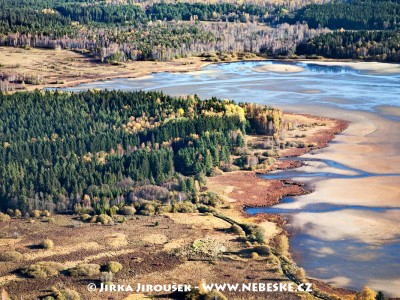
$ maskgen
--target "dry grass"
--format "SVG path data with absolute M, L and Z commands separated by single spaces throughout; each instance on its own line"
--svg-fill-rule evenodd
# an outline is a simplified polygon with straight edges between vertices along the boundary
M 172 251 L 173 250 L 184 246 L 184 245 L 189 243 L 189 239 L 177 239 L 172 241 L 171 241 L 164 244 L 164 250 L 168 251 Z
M 37 85 L 26 85 L 26 90 L 33 90 L 44 86 L 57 87 L 71 86 L 76 84 L 120 77 L 141 77 L 156 72 L 184 72 L 197 70 L 206 63 L 195 57 L 191 58 L 174 60 L 169 62 L 157 62 L 147 61 L 127 62 L 120 65 L 112 65 L 100 63 L 92 58 L 76 52 L 65 50 L 58 51 L 52 50 L 37 49 L 33 48 L 29 50 L 11 47 L 0 47 L 0 71 L 7 74 L 17 74 L 28 77 L 32 76 L 40 78 L 43 84 Z
M 229 251 L 238 251 L 247 245 L 237 239 L 237 235 L 228 233 L 229 224 L 210 215 L 192 214 L 169 214 L 165 216 L 142 216 L 114 226 L 101 226 L 84 222 L 78 227 L 70 225 L 72 220 L 70 216 L 54 216 L 56 222 L 51 224 L 43 222 L 27 223 L 23 220 L 12 219 L 10 225 L 2 224 L 0 229 L 7 234 L 9 225 L 13 231 L 17 227 L 20 234 L 20 239 L 0 239 L 0 251 L 7 249 L 6 241 L 15 243 L 15 249 L 24 255 L 24 261 L 0 264 L 0 282 L 11 296 L 30 299 L 44 295 L 44 291 L 61 282 L 78 292 L 82 299 L 102 299 L 116 295 L 106 293 L 99 298 L 87 292 L 85 283 L 87 278 L 99 279 L 101 275 L 96 272 L 75 277 L 59 272 L 58 264 L 56 269 L 44 267 L 43 262 L 54 262 L 62 265 L 64 270 L 88 264 L 105 265 L 111 261 L 118 261 L 123 267 L 115 276 L 113 281 L 119 283 L 132 283 L 132 278 L 143 283 L 166 284 L 171 282 L 196 284 L 203 278 L 208 282 L 223 282 L 227 280 L 234 282 L 248 282 L 255 272 L 267 277 L 284 279 L 266 270 L 261 261 L 254 261 L 248 265 L 250 258 L 246 259 L 229 255 L 230 259 L 218 261 L 214 264 L 204 261 L 181 262 L 179 258 L 169 253 L 174 249 L 190 245 L 196 240 L 212 239 Z M 31 247 L 35 241 L 50 237 L 56 245 L 53 249 L 45 250 Z M 13 270 L 26 268 L 31 265 L 31 273 L 38 278 L 24 278 L 17 273 L 13 275 Z M 136 299 L 125 293 L 120 293 L 117 299 Z M 250 299 L 248 295 L 243 298 L 236 298 L 231 294 L 229 299 Z M 296 295 L 287 295 L 286 299 L 296 299 Z M 157 221 L 159 226 L 152 226 Z
M 42 251 L 35 251 L 29 252 L 24 254 L 25 259 L 28 260 L 33 260 L 42 259 L 53 256 L 61 256 L 66 255 L 72 253 L 76 253 L 85 250 L 92 250 L 101 249 L 100 245 L 96 242 L 81 242 L 83 243 L 71 244 L 72 245 L 55 246 L 53 249 L 45 251 L 41 250 Z
M 116 248 L 123 247 L 128 245 L 128 241 L 126 235 L 122 233 L 114 233 L 110 235 L 107 235 L 106 238 L 106 242 L 107 246 L 112 246 L 110 247 Z
M 266 221 L 258 224 L 259 227 L 263 230 L 264 234 L 264 239 L 267 241 L 271 240 L 273 238 L 282 231 L 275 223 Z
M 54 242 L 50 239 L 46 239 L 42 241 L 40 245 L 42 248 L 48 250 L 48 249 L 52 249 L 54 246 Z
M 6 222 L 10 221 L 10 216 L 8 216 L 8 215 L 1 212 L 0 213 L 0 222 Z
M 63 270 L 65 269 L 64 265 L 62 263 L 50 261 L 45 261 L 47 262 L 41 262 L 34 264 L 30 265 L 26 268 L 22 270 L 22 273 L 27 276 L 34 278 L 44 278 L 57 275 Z
M 115 273 L 113 274 L 117 273 L 122 270 L 123 266 L 119 262 L 113 261 L 111 261 L 107 263 L 106 268 L 107 271 L 110 272 Z
M 204 215 L 196 213 L 180 214 L 169 213 L 165 214 L 175 222 L 181 224 L 188 224 L 208 230 L 215 229 L 227 229 L 231 226 L 229 223 L 215 217 L 211 215 Z
M 20 261 L 23 259 L 23 255 L 17 251 L 7 251 L 0 253 L 0 262 L 13 262 Z
M 150 297 L 145 296 L 147 295 L 141 294 L 133 294 L 131 295 L 130 295 L 123 299 L 124 300 L 136 300 L 149 299 L 153 299 Z
M 145 236 L 141 239 L 144 241 L 151 244 L 163 244 L 167 243 L 168 239 L 165 235 L 161 234 L 150 234 L 152 235 Z
M 288 156 L 297 155 L 305 153 L 308 149 L 325 147 L 326 143 L 332 136 L 329 132 L 333 130 L 337 127 L 342 126 L 341 122 L 333 119 L 310 116 L 311 115 L 284 114 L 284 121 L 287 127 L 284 134 L 285 143 L 286 142 L 305 146 L 301 149 L 291 148 L 280 151 L 281 156 Z M 290 122 L 292 128 L 288 128 Z

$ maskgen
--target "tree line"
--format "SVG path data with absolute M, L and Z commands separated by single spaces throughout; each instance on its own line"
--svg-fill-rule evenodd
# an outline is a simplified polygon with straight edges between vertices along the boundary
M 343 28 L 346 30 L 378 30 L 399 29 L 400 25 L 399 21 L 400 13 L 400 4 L 398 1 L 386 0 L 364 0 L 342 1 L 341 0 L 320 5 L 314 4 L 305 7 L 298 10 L 291 15 L 290 14 L 281 21 L 290 23 L 305 22 L 312 28 L 323 27 L 327 27 L 334 30 Z
M 332 58 L 361 59 L 387 61 L 400 62 L 400 31 L 336 31 L 334 32 L 317 36 L 304 43 L 302 43 L 297 46 L 296 53 L 303 55 L 317 55 Z

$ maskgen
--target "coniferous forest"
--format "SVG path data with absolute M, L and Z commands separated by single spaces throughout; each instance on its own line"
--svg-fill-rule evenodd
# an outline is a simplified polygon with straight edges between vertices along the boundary
M 400 61 L 400 52 L 397 50 L 400 44 L 400 31 L 348 31 L 342 32 L 336 31 L 315 37 L 306 43 L 303 43 L 297 46 L 296 52 L 300 55 L 317 55 L 330 58 L 357 59 L 363 58 L 372 59 L 378 59 L 384 61 Z
M 299 55 L 315 55 L 333 58 L 365 59 L 369 60 L 390 61 L 396 62 L 400 61 L 400 53 L 399 49 L 400 41 L 399 21 L 400 5 L 399 1 L 373 0 L 356 0 L 348 2 L 344 1 L 336 1 L 320 5 L 313 5 L 307 6 L 291 14 L 285 16 L 284 21 L 293 24 L 300 22 L 306 22 L 310 28 L 327 27 L 335 31 L 315 36 L 308 40 L 297 45 L 296 53 Z
M 300 22 L 307 22 L 310 28 L 323 27 L 328 27 L 333 30 L 344 28 L 348 30 L 380 30 L 399 29 L 398 17 L 400 13 L 400 4 L 398 1 L 376 0 L 354 0 L 349 2 L 343 1 L 335 1 L 321 5 L 313 5 L 307 6 L 295 12 L 292 17 L 288 17 L 287 21 L 291 23 Z
M 174 98 L 158 92 L 89 91 L 80 93 L 50 92 L 37 91 L 32 93 L 16 93 L 12 95 L 0 95 L 0 176 L 1 180 L 0 203 L 2 209 L 17 208 L 25 212 L 34 209 L 46 209 L 52 211 L 67 212 L 80 207 L 96 207 L 101 211 L 106 211 L 116 201 L 128 201 L 130 190 L 136 186 L 152 185 L 167 186 L 172 190 L 190 195 L 198 189 L 204 176 L 211 175 L 215 168 L 228 169 L 232 167 L 231 153 L 237 146 L 243 146 L 243 137 L 249 125 L 262 133 L 276 134 L 281 125 L 282 112 L 275 109 L 248 104 L 236 104 L 230 101 L 214 99 L 202 101 L 196 96 Z

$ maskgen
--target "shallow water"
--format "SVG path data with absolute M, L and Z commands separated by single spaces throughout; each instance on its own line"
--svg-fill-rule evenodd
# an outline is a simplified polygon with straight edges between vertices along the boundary
M 334 171 L 322 171 L 306 172 L 299 168 L 273 171 L 266 174 L 260 175 L 261 178 L 268 179 L 275 179 L 310 178 L 314 178 L 314 181 L 320 178 L 324 179 L 331 178 L 343 178 L 350 179 L 355 178 L 378 177 L 389 177 L 393 176 L 396 177 L 400 176 L 400 173 L 372 173 L 361 170 L 356 168 L 350 167 L 338 162 L 332 160 L 326 159 L 308 158 L 300 157 L 295 159 L 302 162 L 303 166 L 307 166 L 308 165 L 316 162 L 325 165 Z M 340 172 L 334 172 L 336 168 L 336 171 L 350 171 L 344 174 Z M 293 160 L 293 157 L 288 159 Z
M 140 79 L 118 79 L 81 85 L 67 90 L 77 91 L 92 88 L 134 90 L 161 90 L 168 94 L 175 95 L 197 94 L 203 98 L 215 96 L 243 101 L 274 105 L 293 112 L 313 114 L 345 119 L 352 122 L 348 130 L 337 136 L 328 148 L 303 156 L 304 166 L 297 169 L 267 174 L 265 178 L 292 178 L 310 186 L 316 191 L 308 195 L 292 198 L 286 198 L 279 204 L 269 208 L 248 208 L 249 214 L 264 211 L 283 214 L 289 222 L 287 228 L 291 234 L 291 251 L 297 263 L 305 269 L 308 275 L 340 286 L 359 289 L 366 284 L 391 296 L 400 296 L 400 133 L 400 74 L 377 75 L 372 72 L 358 71 L 348 67 L 332 66 L 322 66 L 311 63 L 253 62 L 236 63 L 209 65 L 201 71 L 186 73 L 159 73 Z M 256 68 L 271 64 L 283 64 L 301 66 L 304 71 L 293 73 L 261 72 Z
M 292 104 L 300 104 L 327 105 L 346 109 L 363 110 L 378 112 L 377 105 L 389 105 L 400 106 L 399 86 L 400 80 L 400 74 L 382 75 L 375 75 L 345 67 L 333 66 L 322 66 L 310 63 L 254 62 L 239 62 L 208 65 L 202 71 L 183 73 L 159 73 L 144 77 L 131 79 L 125 78 L 78 85 L 67 90 L 77 91 L 91 88 L 131 90 L 161 90 L 168 94 L 175 95 L 183 95 L 195 93 L 204 98 L 213 96 L 251 102 L 264 103 L 277 106 Z M 297 65 L 304 68 L 303 72 L 292 73 L 256 72 L 257 68 L 267 64 L 278 64 Z M 396 115 L 392 117 L 398 119 Z
M 369 211 L 380 212 L 392 210 L 400 210 L 400 206 L 398 207 L 382 207 L 376 206 L 376 207 L 357 205 L 341 205 L 326 203 L 315 203 L 306 205 L 300 208 L 280 208 L 280 205 L 290 203 L 293 203 L 295 200 L 291 197 L 284 197 L 281 201 L 279 205 L 275 205 L 271 207 L 255 207 L 247 208 L 246 212 L 250 214 L 265 213 L 281 214 L 304 213 L 314 213 L 331 212 L 345 210 L 364 210 Z

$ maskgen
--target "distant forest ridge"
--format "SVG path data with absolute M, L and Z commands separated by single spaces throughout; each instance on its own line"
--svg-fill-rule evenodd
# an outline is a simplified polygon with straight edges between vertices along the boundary
M 310 5 L 300 9 L 284 18 L 283 21 L 287 21 L 288 23 L 305 22 L 312 28 L 321 27 L 327 27 L 331 29 L 339 29 L 343 28 L 347 30 L 379 30 L 400 29 L 400 1 L 392 0 L 354 0 L 349 2 L 343 1 L 335 1 L 321 5 Z
M 400 31 L 336 31 L 334 32 L 325 34 L 314 37 L 308 41 L 297 46 L 296 53 L 300 55 L 315 55 L 330 58 L 340 58 L 344 59 L 363 58 L 371 58 L 378 59 L 382 61 L 387 61 L 400 62 L 400 53 L 399 49 L 400 41 Z
M 313 4 L 295 9 L 289 5 L 276 4 L 262 5 L 250 3 L 240 4 L 224 3 L 194 3 L 180 2 L 171 4 L 163 2 L 145 6 L 137 4 L 111 4 L 106 2 L 42 0 L 37 1 L 25 0 L 5 0 L 0 3 L 0 32 L 4 34 L 12 32 L 31 33 L 65 33 L 65 25 L 78 24 L 86 24 L 101 23 L 109 25 L 134 25 L 145 24 L 150 21 L 167 21 L 178 20 L 188 21 L 192 20 L 205 21 L 239 22 L 262 21 L 273 23 L 287 23 L 306 22 L 310 28 L 327 27 L 333 30 L 343 28 L 347 30 L 372 30 L 397 29 L 399 26 L 400 2 L 389 0 L 369 0 L 337 1 L 321 4 Z
M 25 47 L 60 48 L 85 50 L 104 62 L 119 62 L 127 60 L 167 60 L 210 52 L 228 52 L 241 51 L 267 55 L 293 57 L 300 54 L 319 55 L 327 55 L 331 57 L 398 61 L 400 47 L 398 41 L 400 2 L 388 0 L 365 0 L 322 2 L 318 4 L 311 4 L 307 1 L 279 1 L 275 3 L 259 1 L 240 2 L 181 2 L 175 3 L 146 1 L 139 3 L 124 1 L 105 2 L 101 1 L 17 0 L 3 0 L 0 4 L 0 45 Z M 338 39 L 333 43 L 331 30 L 337 30 L 333 35 Z M 357 40 L 350 32 L 357 30 Z M 388 33 L 372 33 L 386 30 Z

